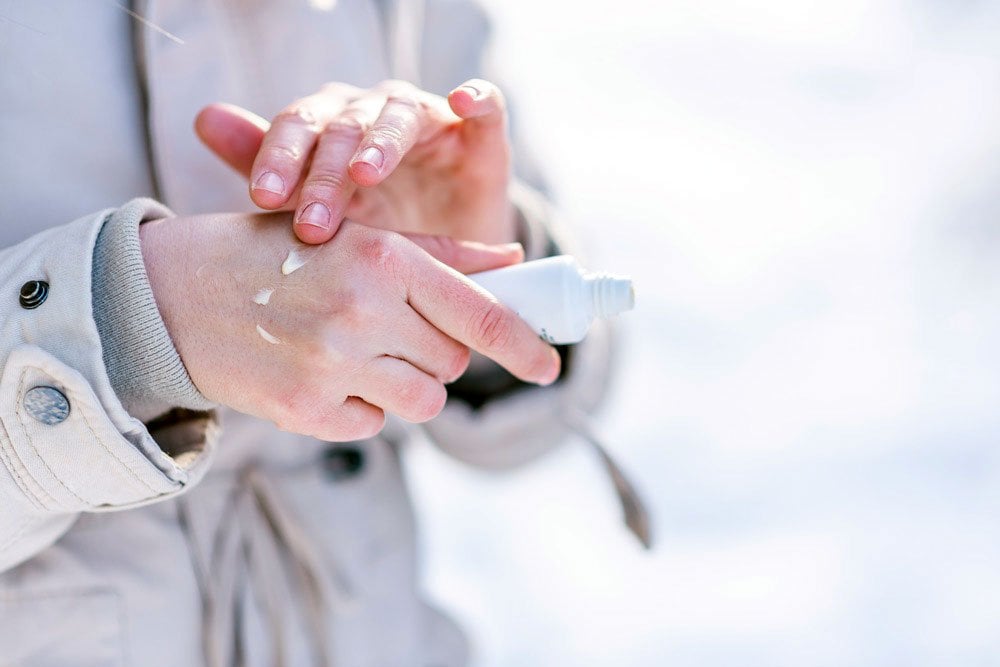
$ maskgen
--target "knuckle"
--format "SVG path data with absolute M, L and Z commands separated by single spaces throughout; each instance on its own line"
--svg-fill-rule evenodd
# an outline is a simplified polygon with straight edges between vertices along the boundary
M 284 109 L 277 114 L 274 119 L 274 124 L 292 124 L 311 128 L 316 126 L 317 122 L 317 118 L 310 108 L 303 104 L 297 104 L 297 105 Z
M 393 124 L 380 124 L 370 132 L 370 136 L 372 142 L 385 150 L 392 151 L 397 151 L 405 144 L 405 130 Z
M 326 195 L 331 195 L 344 191 L 347 181 L 344 174 L 333 172 L 311 172 L 304 186 L 302 198 L 304 200 L 315 198 L 324 199 Z
M 393 249 L 388 235 L 374 234 L 360 242 L 359 251 L 362 258 L 370 264 L 378 265 L 382 263 L 392 254 Z
M 298 163 L 302 155 L 301 150 L 294 146 L 281 143 L 275 143 L 267 147 L 265 151 L 265 157 L 269 163 L 286 164 Z
M 402 250 L 398 234 L 382 232 L 371 234 L 359 243 L 359 253 L 362 259 L 371 267 L 382 273 L 394 274 L 402 266 Z
M 325 326 L 317 325 L 311 335 L 305 336 L 298 346 L 299 359 L 297 365 L 297 369 L 304 377 L 314 373 L 319 369 L 324 369 L 330 365 L 329 361 L 331 356 L 331 338 Z
M 332 120 L 324 127 L 323 132 L 324 136 L 342 139 L 357 139 L 359 142 L 367 127 L 360 112 L 356 111 L 347 110 Z
M 421 110 L 421 106 L 412 91 L 406 90 L 398 90 L 391 93 L 387 96 L 387 104 L 391 104 L 397 107 L 401 107 L 411 112 L 416 113 Z
M 505 350 L 510 344 L 514 335 L 513 324 L 506 310 L 498 302 L 492 302 L 472 319 L 470 335 L 483 349 L 491 351 L 498 351 Z
M 342 288 L 333 293 L 328 300 L 328 315 L 332 318 L 336 318 L 339 324 L 356 327 L 363 326 L 366 320 L 366 301 L 361 290 L 354 288 Z

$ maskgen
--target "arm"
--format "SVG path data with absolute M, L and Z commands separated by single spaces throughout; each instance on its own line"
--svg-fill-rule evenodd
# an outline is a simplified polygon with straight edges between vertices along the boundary
M 107 226 L 121 224 L 123 217 L 140 218 L 145 211 L 162 215 L 162 210 L 151 202 L 93 214 L 65 226 L 54 228 L 0 251 L 0 290 L 8 296 L 0 301 L 0 571 L 18 564 L 52 543 L 71 526 L 79 512 L 117 510 L 153 502 L 179 494 L 203 475 L 216 433 L 211 415 L 192 412 L 160 419 L 152 431 L 123 405 L 106 370 L 101 336 L 92 309 L 92 259 L 97 238 Z M 31 309 L 23 307 L 17 293 L 29 281 L 44 281 L 49 285 L 44 298 Z
M 263 208 L 294 211 L 294 231 L 303 242 L 316 243 L 335 238 L 344 216 L 367 225 L 400 231 L 414 231 L 489 242 L 521 241 L 531 259 L 549 254 L 565 242 L 556 238 L 549 208 L 537 194 L 521 184 L 510 188 L 511 155 L 505 99 L 497 86 L 476 77 L 488 26 L 477 5 L 468 1 L 428 4 L 422 66 L 429 92 L 402 81 L 387 81 L 366 91 L 345 83 L 329 83 L 314 94 L 292 102 L 269 123 L 246 110 L 224 105 L 209 106 L 199 116 L 196 127 L 204 143 L 248 180 L 252 200 Z M 604 387 L 609 361 L 608 335 L 598 329 L 587 342 L 563 355 L 580 371 L 566 372 L 558 390 L 546 393 L 562 405 L 587 409 L 597 403 L 594 387 Z M 476 395 L 466 406 L 495 405 L 526 387 L 495 365 L 476 362 L 474 370 L 451 393 L 455 405 Z M 508 442 L 496 456 L 512 463 L 530 458 L 554 445 L 566 429 L 548 404 L 526 427 L 540 437 L 524 446 Z M 503 431 L 484 418 L 488 411 L 473 410 L 467 423 L 481 442 L 481 434 Z M 451 430 L 432 430 L 444 447 L 461 456 L 464 448 L 449 446 Z M 434 95 L 464 78 L 468 79 L 445 96 Z M 464 428 L 454 432 L 462 438 L 473 434 Z

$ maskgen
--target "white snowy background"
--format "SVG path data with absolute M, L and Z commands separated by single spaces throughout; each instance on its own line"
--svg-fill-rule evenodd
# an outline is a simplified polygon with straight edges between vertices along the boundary
M 494 0 L 497 53 L 534 150 L 544 164 L 563 208 L 591 243 L 593 268 L 631 273 L 637 283 L 638 309 L 623 317 L 622 366 L 598 428 L 642 489 L 655 515 L 656 549 L 644 554 L 621 527 L 613 495 L 593 455 L 574 443 L 525 470 L 503 477 L 470 471 L 425 446 L 409 454 L 422 525 L 427 589 L 464 624 L 476 645 L 476 667 L 1000 665 L 1000 233 L 1000 3 L 974 0 L 716 0 L 581 2 Z

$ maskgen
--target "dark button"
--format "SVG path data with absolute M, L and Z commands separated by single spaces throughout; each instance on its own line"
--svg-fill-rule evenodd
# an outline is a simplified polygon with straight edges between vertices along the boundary
M 19 300 L 21 306 L 26 309 L 33 309 L 38 307 L 46 300 L 50 286 L 47 282 L 38 280 L 33 280 L 25 283 L 20 289 Z
M 327 475 L 334 481 L 348 479 L 357 475 L 363 470 L 365 459 L 364 453 L 359 448 L 351 446 L 332 446 L 323 453 L 322 464 Z
M 38 386 L 27 391 L 23 399 L 23 405 L 27 413 L 34 419 L 43 424 L 51 426 L 58 424 L 66 420 L 70 412 L 70 405 L 66 396 L 56 388 L 48 386 Z

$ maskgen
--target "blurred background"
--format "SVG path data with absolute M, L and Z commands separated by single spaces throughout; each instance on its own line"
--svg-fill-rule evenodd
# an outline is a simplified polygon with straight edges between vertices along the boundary
M 589 242 L 591 268 L 632 274 L 637 284 L 637 310 L 621 318 L 623 363 L 597 428 L 641 489 L 654 513 L 656 548 L 645 554 L 621 525 L 616 500 L 592 451 L 575 442 L 527 469 L 501 478 L 463 468 L 425 445 L 408 452 L 423 531 L 427 588 L 441 605 L 463 621 L 476 645 L 476 666 L 1000 665 L 1000 349 L 1000 3 L 971 0 L 618 1 L 611 3 L 491 0 L 498 63 L 518 104 L 520 120 L 565 212 Z

